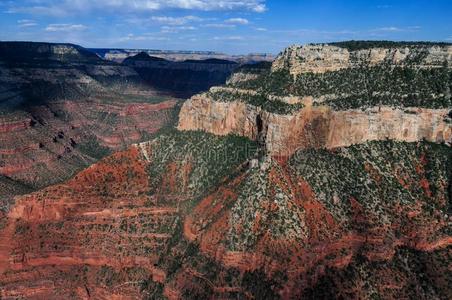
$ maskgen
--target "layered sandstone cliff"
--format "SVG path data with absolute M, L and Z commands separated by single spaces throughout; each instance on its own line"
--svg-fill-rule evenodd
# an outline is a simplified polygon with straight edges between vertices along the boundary
M 179 117 L 179 130 L 166 130 L 148 141 L 107 157 L 67 181 L 17 198 L 13 206 L 0 212 L 0 298 L 59 299 L 371 299 L 448 299 L 450 294 L 451 230 L 451 151 L 451 115 L 445 88 L 427 80 L 426 87 L 434 86 L 437 93 L 424 107 L 402 105 L 398 98 L 389 98 L 391 105 L 367 104 L 350 110 L 328 104 L 331 95 L 291 94 L 294 82 L 290 76 L 272 78 L 275 72 L 265 69 L 260 71 L 240 70 L 241 75 L 233 76 L 228 87 L 214 88 L 185 102 Z M 113 103 L 103 100 L 92 103 L 88 112 L 72 101 L 54 102 L 55 113 L 67 112 L 73 128 L 55 137 L 58 144 L 71 143 L 72 132 L 93 130 L 102 145 L 119 150 L 122 141 L 136 141 L 135 132 L 159 127 L 162 112 L 173 107 L 174 103 Z M 11 146 L 3 149 L 2 155 L 27 152 L 39 158 L 40 145 L 32 142 L 13 148 L 11 136 L 40 128 L 39 117 L 6 118 L 0 134 L 7 134 Z M 306 84 L 321 88 L 317 75 L 309 75 Z M 9 188 L 9 180 L 0 176 L 0 185 Z M 102 115 L 102 126 L 91 118 Z M 369 97 L 376 91 L 355 94 Z M 327 81 L 336 88 L 337 82 Z M 448 77 L 438 82 L 448 82 Z
M 324 73 L 330 71 L 336 71 L 347 68 L 384 65 L 391 66 L 401 66 L 409 64 L 413 64 L 421 68 L 438 67 L 442 67 L 445 63 L 452 67 L 452 45 L 435 46 L 421 45 L 397 45 L 391 48 L 379 47 L 364 49 L 350 50 L 345 47 L 325 44 L 318 45 L 294 46 L 286 49 L 275 61 L 273 65 L 273 70 L 289 69 L 291 74 L 295 75 L 308 72 L 317 73 Z
M 128 145 L 149 139 L 156 131 L 174 122 L 177 100 L 170 94 L 147 88 L 139 76 L 132 68 L 103 60 L 89 51 L 76 45 L 20 42 L 0 42 L 0 176 L 6 177 L 4 192 L 0 192 L 0 207 L 7 207 L 15 194 L 40 188 L 66 180 L 104 156 L 114 151 L 125 149 Z M 16 188 L 10 188 L 15 182 Z
M 452 138 L 452 125 L 451 120 L 448 116 L 449 109 L 435 109 L 377 107 L 366 110 L 335 111 L 325 106 L 312 106 L 308 104 L 298 112 L 288 115 L 284 115 L 268 112 L 259 107 L 247 104 L 241 101 L 223 102 L 210 99 L 205 95 L 198 95 L 186 102 L 181 111 L 179 118 L 179 130 L 202 130 L 219 135 L 235 134 L 257 139 L 259 131 L 257 119 L 261 119 L 268 151 L 272 154 L 285 155 L 290 155 L 298 149 L 309 148 L 332 148 L 352 145 L 374 140 L 382 140 L 391 139 L 401 141 L 413 142 L 423 140 L 439 143 L 450 143 Z
M 328 45 L 291 46 L 279 56 L 268 71 L 242 70 L 232 76 L 227 87 L 214 87 L 210 92 L 195 96 L 185 103 L 180 113 L 178 129 L 183 130 L 201 130 L 220 135 L 235 134 L 257 139 L 259 135 L 265 139 L 267 149 L 271 154 L 290 155 L 300 148 L 333 148 L 363 143 L 369 141 L 389 139 L 410 142 L 425 140 L 437 143 L 451 144 L 452 134 L 450 84 L 450 68 L 452 56 L 452 45 L 412 45 L 404 47 L 359 49 L 352 51 L 343 46 Z M 437 85 L 436 90 L 428 88 Z

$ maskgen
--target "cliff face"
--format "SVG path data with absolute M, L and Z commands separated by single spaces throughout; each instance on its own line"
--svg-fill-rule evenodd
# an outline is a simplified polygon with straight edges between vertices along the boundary
M 201 130 L 219 135 L 235 134 L 257 139 L 259 131 L 257 119 L 261 119 L 268 151 L 272 154 L 288 156 L 294 153 L 297 149 L 314 148 L 333 148 L 353 145 L 375 140 L 384 140 L 388 139 L 411 142 L 423 140 L 440 143 L 450 143 L 452 138 L 452 124 L 447 109 L 427 109 L 417 108 L 405 109 L 386 107 L 377 107 L 363 111 L 359 110 L 336 111 L 324 106 L 313 107 L 308 102 L 302 110 L 290 115 L 283 115 L 269 112 L 241 101 L 223 102 L 212 100 L 206 95 L 200 95 L 194 97 L 185 103 L 181 111 L 179 119 L 179 130 Z
M 128 145 L 149 139 L 156 131 L 174 122 L 177 99 L 168 94 L 147 88 L 136 72 L 131 68 L 102 60 L 94 54 L 77 45 L 15 42 L 0 42 L 0 175 L 6 177 L 10 185 L 14 181 L 18 188 L 7 188 L 8 192 L 2 193 L 0 200 L 0 207 L 8 207 L 14 194 L 40 188 L 66 180 L 104 156 L 114 151 L 125 149 Z
M 0 298 L 69 299 L 359 299 L 392 298 L 448 299 L 450 292 L 452 177 L 450 91 L 450 69 L 446 66 L 421 68 L 411 63 L 397 67 L 352 67 L 320 74 L 304 73 L 293 76 L 287 68 L 277 71 L 266 65 L 240 68 L 225 87 L 216 87 L 185 102 L 179 115 L 179 129 L 165 130 L 143 142 L 104 158 L 67 181 L 18 197 L 0 212 Z M 35 108 L 20 118 L 15 115 L 4 121 L 0 131 L 10 143 L 1 152 L 8 160 L 2 167 L 15 166 L 11 155 L 29 153 L 31 163 L 46 149 L 55 154 L 64 144 L 74 153 L 90 153 L 94 156 L 101 146 L 117 149 L 140 138 L 138 132 L 147 132 L 164 125 L 165 112 L 172 112 L 175 102 L 127 102 L 119 92 L 113 99 L 104 95 L 88 102 L 60 101 Z M 30 142 L 15 148 L 12 137 L 43 134 L 58 123 L 43 112 L 34 117 L 39 110 L 51 109 L 55 119 L 63 119 L 72 127 L 57 133 L 51 145 Z M 0 187 L 5 187 L 8 195 L 28 192 L 27 186 L 11 186 L 11 179 L 0 175 Z M 88 131 L 94 135 L 96 143 L 87 143 L 81 136 Z M 36 175 L 41 169 L 35 168 L 29 174 Z M 145 92 L 135 90 L 135 98 Z M 94 116 L 102 117 L 102 122 L 94 121 Z
M 5 59 L 9 60 L 22 61 L 29 60 L 27 61 L 46 60 L 60 61 L 83 62 L 101 62 L 100 58 L 95 54 L 79 46 L 71 44 L 58 44 L 44 43 L 22 42 L 0 42 L 0 56 L 1 60 Z
M 330 45 L 307 45 L 305 46 L 294 46 L 286 49 L 275 61 L 273 65 L 273 70 L 289 69 L 291 74 L 296 75 L 309 72 L 316 73 L 324 73 L 330 71 L 336 71 L 347 68 L 355 68 L 365 66 L 387 65 L 392 66 L 401 66 L 413 63 L 419 68 L 442 67 L 446 61 L 452 67 L 452 46 L 448 45 L 441 46 L 405 45 L 396 46 L 391 48 L 377 47 L 366 49 L 362 49 L 350 50 L 345 47 Z
M 268 151 L 272 154 L 291 155 L 298 149 L 343 147 L 368 141 L 389 139 L 411 142 L 423 140 L 439 143 L 450 143 L 452 136 L 450 83 L 452 46 L 426 46 L 422 45 L 391 48 L 371 48 L 351 51 L 344 47 L 328 45 L 288 47 L 276 60 L 268 71 L 256 69 L 242 70 L 230 78 L 227 87 L 214 87 L 210 92 L 195 96 L 185 103 L 181 111 L 178 129 L 183 130 L 202 130 L 219 135 L 236 134 L 256 139 L 260 133 L 265 140 Z M 436 90 L 429 88 L 429 83 L 438 85 Z

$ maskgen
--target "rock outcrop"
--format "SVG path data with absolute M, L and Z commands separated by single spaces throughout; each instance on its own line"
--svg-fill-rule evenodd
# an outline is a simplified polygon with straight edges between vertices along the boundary
M 445 63 L 452 67 L 452 45 L 421 45 L 411 44 L 403 45 L 403 43 L 397 44 L 390 48 L 377 46 L 371 48 L 351 50 L 339 43 L 339 47 L 333 44 L 325 44 L 288 47 L 275 61 L 272 69 L 275 71 L 283 69 L 289 69 L 292 75 L 296 75 L 304 73 L 324 73 L 330 71 L 337 71 L 342 69 L 383 65 L 390 66 L 403 66 L 409 64 L 413 64 L 420 68 L 433 68 L 442 67 Z
M 178 129 L 183 130 L 201 130 L 219 135 L 236 134 L 256 140 L 261 131 L 265 136 L 267 150 L 273 155 L 289 156 L 298 149 L 343 147 L 370 141 L 387 139 L 410 142 L 425 140 L 433 142 L 450 144 L 452 140 L 450 81 L 452 58 L 452 46 L 448 45 L 398 44 L 388 49 L 378 44 L 373 48 L 366 48 L 371 42 L 360 44 L 361 49 L 346 49 L 356 44 L 351 44 L 294 46 L 287 49 L 278 57 L 271 67 L 241 69 L 231 77 L 226 87 L 212 87 L 210 92 L 194 96 L 183 105 L 180 115 Z M 258 127 L 258 117 L 262 122 L 262 131 Z M 365 90 L 356 90 L 359 86 Z M 320 94 L 323 89 L 327 94 Z
M 409 65 L 370 68 L 349 66 L 338 71 L 327 70 L 341 59 L 341 55 L 316 60 L 315 67 L 327 73 L 303 73 L 293 76 L 287 68 L 278 72 L 278 65 L 240 68 L 225 87 L 216 87 L 187 101 L 180 111 L 178 129 L 165 130 L 143 142 L 106 157 L 64 182 L 16 198 L 0 210 L 0 299 L 61 299 L 340 299 L 449 299 L 450 295 L 452 165 L 450 96 L 447 92 L 451 77 L 449 67 Z M 74 156 L 69 161 L 105 148 L 119 149 L 164 126 L 176 103 L 170 100 L 156 103 L 129 101 L 118 102 L 103 93 L 100 98 L 88 97 L 86 102 L 65 99 L 40 105 L 19 114 L 7 115 L 0 127 L 8 146 L 0 149 L 0 157 L 7 159 L 1 170 L 20 174 L 22 166 L 39 161 L 29 174 L 36 175 L 43 164 L 49 166 L 47 153 L 59 153 L 62 149 Z M 0 187 L 5 187 L 8 195 L 29 192 L 28 186 L 11 186 L 11 179 L 0 175 Z M 369 91 L 356 91 L 353 79 L 367 86 L 370 80 L 360 81 L 367 71 L 374 72 L 368 77 L 380 79 Z M 26 136 L 42 136 L 61 127 L 50 145 Z M 97 143 L 87 144 L 83 134 L 91 131 Z M 356 49 L 356 44 L 341 44 L 341 48 Z M 16 165 L 11 157 L 19 153 L 20 163 Z M 404 93 L 414 87 L 409 101 Z M 392 83 L 382 80 L 387 77 L 399 79 Z M 135 89 L 135 97 L 146 95 Z M 342 101 L 354 101 L 351 108 Z M 103 122 L 96 122 L 94 116 L 102 117 Z M 424 94 L 431 97 L 418 102 Z M 13 144 L 15 135 L 21 143 Z
M 193 97 L 183 105 L 179 118 L 178 129 L 183 130 L 201 130 L 219 135 L 237 134 L 256 140 L 259 131 L 256 119 L 261 117 L 265 130 L 267 149 L 273 155 L 289 156 L 298 149 L 313 148 L 333 148 L 353 145 L 375 140 L 384 140 L 388 139 L 411 142 L 426 140 L 438 143 L 452 143 L 452 125 L 448 109 L 437 109 L 377 107 L 365 110 L 335 111 L 327 107 L 313 106 L 305 101 L 305 107 L 292 115 L 284 115 L 268 112 L 258 107 L 240 101 L 224 102 L 212 100 L 206 94 Z
M 6 177 L 9 186 L 15 181 L 17 188 L 5 187 L 5 193 L 0 193 L 0 206 L 7 207 L 15 193 L 37 189 L 66 180 L 104 156 L 114 151 L 122 150 L 131 144 L 146 140 L 163 127 L 170 125 L 176 116 L 178 99 L 169 94 L 150 89 L 132 68 L 103 60 L 91 52 L 77 45 L 18 42 L 0 42 L 0 175 Z

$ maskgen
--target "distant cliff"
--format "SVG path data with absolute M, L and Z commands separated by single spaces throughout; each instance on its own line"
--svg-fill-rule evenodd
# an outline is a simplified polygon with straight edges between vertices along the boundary
M 395 43 L 389 44 L 368 42 L 356 45 L 352 43 L 324 44 L 289 47 L 275 60 L 272 70 L 288 69 L 291 74 L 295 75 L 303 73 L 324 73 L 328 71 L 336 71 L 347 68 L 352 68 L 378 66 L 413 66 L 421 68 L 430 68 L 447 66 L 452 67 L 452 45 L 446 44 L 437 44 Z
M 133 57 L 126 58 L 122 64 L 132 68 L 144 79 L 146 83 L 155 88 L 170 91 L 178 94 L 182 97 L 189 97 L 202 91 L 208 90 L 212 86 L 224 84 L 233 71 L 238 67 L 237 63 L 230 61 L 218 59 L 194 60 L 189 60 L 177 62 L 167 60 L 157 57 L 152 57 L 143 52 Z
M 177 99 L 168 94 L 149 88 L 133 68 L 104 60 L 93 53 L 77 45 L 23 42 L 0 42 L 0 189 L 0 207 L 6 206 L 15 194 L 36 189 L 65 180 L 114 150 L 122 149 L 131 144 L 149 139 L 156 131 L 174 122 L 177 108 Z
M 228 55 L 228 54 L 210 51 L 196 51 L 184 50 L 180 51 L 176 50 L 136 49 L 121 49 L 99 48 L 91 48 L 89 50 L 107 60 L 122 63 L 126 58 L 133 57 L 141 53 L 154 57 L 157 57 L 171 61 L 201 60 L 212 59 L 217 59 L 233 61 L 242 64 L 246 64 L 267 61 L 269 62 L 274 60 L 275 56 L 273 54 L 263 53 L 251 53 L 247 55 Z
M 62 61 L 73 62 L 81 62 L 85 63 L 90 62 L 99 62 L 102 60 L 97 55 L 90 51 L 77 45 L 71 44 L 35 43 L 37 42 L 0 42 L 0 59 L 10 61 L 28 61 L 30 62 L 35 61 L 50 60 L 64 62 Z

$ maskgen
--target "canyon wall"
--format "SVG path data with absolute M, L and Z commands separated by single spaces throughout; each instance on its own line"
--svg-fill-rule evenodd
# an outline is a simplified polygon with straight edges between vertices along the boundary
M 292 155 L 297 149 L 310 148 L 332 148 L 348 146 L 369 141 L 391 139 L 399 141 L 413 142 L 423 140 L 439 143 L 450 143 L 452 138 L 452 124 L 447 109 L 436 109 L 377 107 L 365 110 L 335 111 L 326 106 L 313 106 L 306 102 L 304 108 L 292 115 L 284 115 L 268 112 L 260 108 L 240 101 L 222 102 L 209 99 L 207 95 L 198 95 L 186 102 L 180 112 L 178 129 L 183 130 L 200 130 L 219 135 L 235 134 L 257 139 L 259 131 L 256 119 L 261 118 L 267 149 L 271 153 L 277 155 Z
M 451 68 L 452 66 L 452 46 L 448 45 L 440 46 L 418 46 L 414 47 L 406 46 L 396 46 L 391 48 L 379 47 L 364 49 L 350 50 L 345 47 L 341 47 L 333 45 L 319 45 L 292 46 L 286 49 L 275 61 L 272 68 L 275 71 L 285 69 L 289 69 L 291 74 L 295 75 L 308 72 L 317 73 L 324 73 L 330 71 L 336 71 L 347 68 L 382 65 L 391 66 L 402 66 L 413 63 L 418 67 L 424 68 L 435 67 L 443 67 L 445 60 Z
M 179 99 L 160 91 L 147 87 L 136 71 L 127 66 L 105 61 L 93 53 L 77 45 L 22 42 L 0 42 L 0 176 L 5 177 L 3 192 L 0 192 L 0 207 L 8 207 L 13 196 L 21 191 L 29 191 L 64 181 L 111 152 L 125 149 L 128 145 L 146 140 L 163 127 L 168 126 L 174 122 Z M 10 188 L 15 183 L 18 188 Z
M 226 86 L 211 88 L 209 92 L 193 97 L 184 104 L 180 114 L 178 129 L 183 130 L 201 130 L 220 135 L 235 134 L 245 136 L 256 140 L 260 135 L 265 141 L 267 149 L 271 154 L 291 156 L 297 149 L 312 148 L 334 148 L 387 139 L 409 142 L 425 140 L 436 143 L 451 144 L 452 134 L 450 72 L 452 64 L 452 45 L 446 44 L 373 42 L 342 42 L 344 43 L 298 46 L 293 46 L 284 50 L 270 66 L 242 68 L 232 75 Z
M 179 62 L 170 61 L 156 57 L 151 57 L 145 53 L 141 53 L 133 57 L 130 57 L 123 61 L 123 65 L 133 68 L 144 79 L 146 83 L 155 88 L 169 91 L 184 98 L 188 98 L 197 93 L 208 90 L 212 86 L 224 84 L 233 71 L 239 66 L 236 62 L 217 59 L 196 60 L 178 61 Z
M 275 299 L 316 299 L 305 294 L 311 289 L 328 292 L 335 290 L 355 296 L 376 293 L 383 295 L 392 293 L 400 298 L 411 298 L 414 294 L 441 299 L 448 292 L 448 285 L 443 283 L 448 273 L 426 273 L 425 266 L 446 271 L 445 263 L 452 240 L 448 232 L 449 217 L 443 213 L 447 206 L 447 168 L 450 158 L 441 153 L 446 146 L 433 147 L 427 144 L 378 142 L 332 151 L 303 151 L 283 163 L 269 157 L 260 167 L 246 167 L 246 156 L 232 164 L 223 160 L 205 160 L 211 148 L 236 156 L 246 145 L 246 139 L 213 136 L 205 133 L 173 132 L 105 158 L 66 182 L 17 198 L 16 204 L 0 221 L 0 295 L 4 300 L 19 297 L 34 299 L 135 299 L 151 295 L 156 299 L 186 299 L 187 295 L 199 299 L 231 299 L 238 298 Z M 372 287 L 322 286 L 322 278 L 326 276 L 345 285 L 358 281 L 369 283 Z M 411 287 L 428 274 L 431 278 L 425 290 L 416 291 Z M 423 252 L 427 261 L 414 263 L 413 251 Z M 384 265 L 377 279 L 368 275 L 375 271 L 373 264 Z M 337 274 L 351 269 L 349 276 Z M 406 260 L 411 257 L 410 268 L 406 268 Z
M 212 89 L 185 102 L 179 116 L 178 130 L 171 129 L 152 135 L 158 129 L 170 124 L 178 103 L 173 98 L 151 102 L 155 94 L 127 88 L 128 93 L 102 93 L 76 100 L 60 99 L 0 115 L 0 170 L 11 177 L 25 176 L 26 183 L 55 178 L 59 183 L 29 194 L 16 197 L 10 208 L 0 209 L 0 299 L 7 299 L 192 299 L 371 299 L 447 299 L 451 292 L 449 281 L 452 239 L 450 234 L 451 164 L 450 146 L 451 138 L 451 113 L 446 101 L 440 105 L 412 107 L 400 105 L 363 105 L 356 109 L 334 108 L 310 95 L 289 95 L 292 77 L 277 77 L 277 83 L 260 79 L 273 76 L 269 67 L 256 71 L 242 70 L 229 81 L 232 86 Z M 0 185 L 10 194 L 31 192 L 27 185 L 21 186 L 0 173 Z M 100 150 L 118 150 L 144 139 L 148 140 L 94 162 L 105 155 Z M 75 175 L 78 160 L 93 165 Z M 331 68 L 328 56 L 324 65 L 316 58 L 314 68 Z M 254 88 L 233 86 L 257 79 Z M 64 181 L 57 171 L 71 172 L 72 179 Z M 350 78 L 325 83 L 341 85 Z M 439 98 L 446 100 L 442 89 L 436 89 Z M 264 147 L 269 153 L 257 156 Z M 15 94 L 10 90 L 1 90 L 6 95 Z M 272 71 L 279 69 L 276 61 Z

